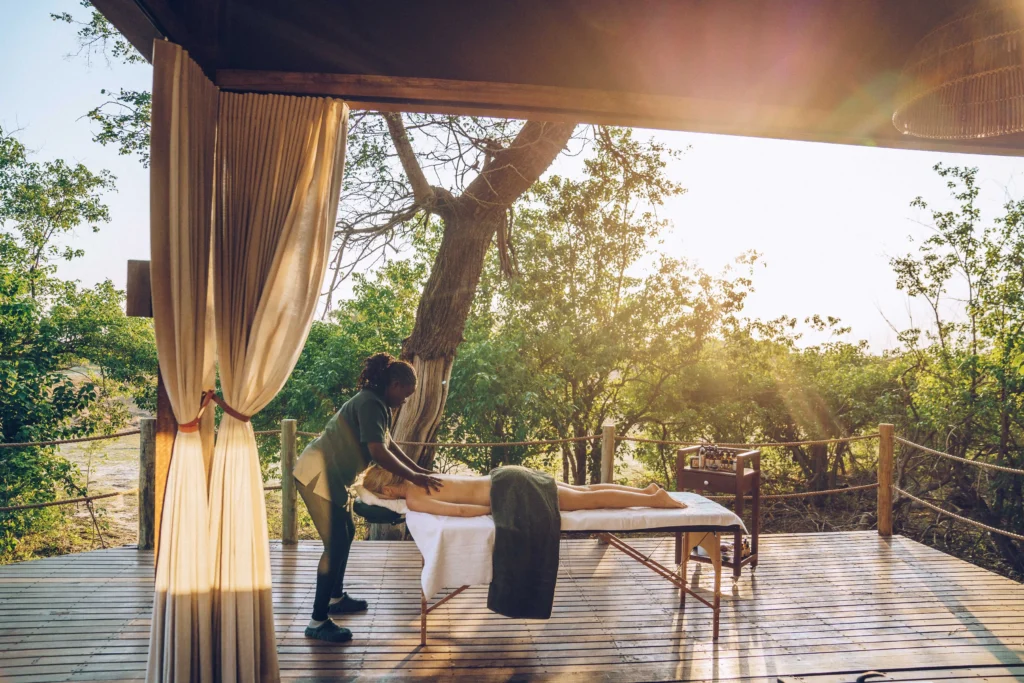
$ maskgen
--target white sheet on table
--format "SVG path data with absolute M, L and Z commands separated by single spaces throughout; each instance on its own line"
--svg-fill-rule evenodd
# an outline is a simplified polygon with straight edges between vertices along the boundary
M 407 525 L 424 559 L 421 581 L 423 592 L 431 598 L 444 588 L 490 583 L 492 576 L 492 553 L 495 529 L 491 515 L 471 518 L 448 517 L 409 511 L 406 516 Z M 693 493 L 672 493 L 672 496 L 688 504 L 686 509 L 659 509 L 647 508 L 607 509 L 566 512 L 561 514 L 562 531 L 634 531 L 683 526 L 706 526 L 725 527 L 737 525 L 744 529 L 742 521 L 736 514 L 715 502 Z

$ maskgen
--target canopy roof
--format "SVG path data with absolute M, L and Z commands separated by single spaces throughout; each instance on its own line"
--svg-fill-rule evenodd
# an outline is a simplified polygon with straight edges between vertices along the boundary
M 938 150 L 1015 154 L 1024 148 L 1024 135 L 1006 136 L 975 141 L 932 141 L 901 135 L 890 122 L 900 73 L 915 43 L 962 8 L 964 0 L 520 0 L 287 0 L 93 0 L 94 4 L 146 56 L 154 38 L 165 37 L 185 47 L 220 87 L 233 90 L 342 96 L 357 108 L 487 115 L 642 126 L 696 131 Z

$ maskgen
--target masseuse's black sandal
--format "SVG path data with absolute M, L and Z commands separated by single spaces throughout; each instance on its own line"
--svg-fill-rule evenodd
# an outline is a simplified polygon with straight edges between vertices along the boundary
M 307 626 L 304 633 L 307 638 L 311 638 L 333 643 L 344 643 L 352 640 L 352 633 L 348 628 L 341 627 L 334 623 L 331 619 L 327 619 L 323 624 L 317 627 Z
M 341 600 L 330 605 L 328 611 L 330 615 L 341 615 L 365 611 L 369 608 L 367 601 L 350 597 L 347 593 L 344 593 Z

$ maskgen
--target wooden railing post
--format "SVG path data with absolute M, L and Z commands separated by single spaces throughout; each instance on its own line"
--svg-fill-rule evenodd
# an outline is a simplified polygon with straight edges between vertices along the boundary
M 877 501 L 877 526 L 879 535 L 885 537 L 892 536 L 892 482 L 894 442 L 894 424 L 879 424 L 879 441 L 877 475 L 878 480 Z
M 601 471 L 601 483 L 613 483 L 614 475 L 614 463 L 616 436 L 616 421 L 609 419 L 602 424 L 602 448 Z
M 297 424 L 295 419 L 283 419 L 281 423 L 281 461 L 280 465 L 281 473 L 282 509 L 282 544 L 296 544 L 298 539 L 297 502 L 297 492 L 293 473 L 295 465 L 297 446 Z
M 158 368 L 157 377 L 156 441 L 155 451 L 154 520 L 153 530 L 154 536 L 154 565 L 160 550 L 160 534 L 167 482 L 178 425 L 163 380 L 162 374 Z
M 156 446 L 157 420 L 153 418 L 140 418 L 140 450 L 138 492 L 138 549 L 143 550 L 150 550 L 154 549 L 155 529 L 156 467 Z

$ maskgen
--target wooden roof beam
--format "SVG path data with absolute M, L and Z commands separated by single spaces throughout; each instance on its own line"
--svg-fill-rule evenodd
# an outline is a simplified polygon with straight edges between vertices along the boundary
M 1024 147 L 1024 135 L 964 142 L 934 141 L 902 135 L 892 127 L 889 108 L 838 113 L 766 104 L 746 104 L 689 98 L 560 87 L 421 78 L 318 73 L 241 70 L 218 70 L 213 79 L 220 88 L 238 91 L 343 97 L 353 109 L 485 116 L 642 127 L 708 133 L 951 152 L 1019 155 Z

